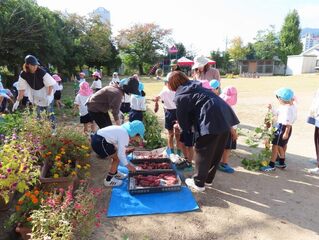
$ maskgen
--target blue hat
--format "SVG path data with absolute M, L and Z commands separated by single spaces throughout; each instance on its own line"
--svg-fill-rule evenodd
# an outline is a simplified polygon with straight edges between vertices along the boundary
M 218 80 L 214 79 L 210 81 L 210 87 L 214 88 L 212 89 L 218 89 L 216 88 L 220 87 L 220 82 Z
M 291 89 L 287 88 L 281 88 L 276 91 L 276 96 L 284 101 L 291 101 L 294 96 L 294 93 Z
M 144 138 L 145 128 L 143 122 L 142 122 L 138 120 L 133 120 L 135 121 L 125 123 L 121 125 L 122 127 L 126 129 L 130 137 L 133 137 L 137 135 L 138 134 L 143 138 Z

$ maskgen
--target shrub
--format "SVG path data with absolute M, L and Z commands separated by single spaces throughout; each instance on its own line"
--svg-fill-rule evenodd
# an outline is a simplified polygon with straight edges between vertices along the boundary
M 147 110 L 144 114 L 143 123 L 144 121 L 145 128 L 145 132 L 146 148 L 153 149 L 162 147 L 166 145 L 166 140 L 162 138 L 161 133 L 162 127 L 159 122 L 155 114 L 149 110 Z

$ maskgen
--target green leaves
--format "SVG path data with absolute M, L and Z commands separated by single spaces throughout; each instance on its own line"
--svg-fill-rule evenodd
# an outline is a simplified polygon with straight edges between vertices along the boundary
M 148 24 L 136 24 L 130 28 L 121 30 L 116 38 L 117 43 L 121 52 L 121 54 L 124 58 L 122 59 L 126 65 L 127 64 L 132 67 L 139 67 L 140 75 L 144 74 L 143 73 L 143 64 L 148 63 L 153 65 L 158 56 L 158 51 L 166 48 L 165 43 L 166 38 L 171 34 L 171 30 L 167 29 L 161 29 L 158 25 L 151 23 Z M 130 59 L 127 55 L 133 55 Z
M 300 40 L 300 31 L 301 33 L 299 16 L 298 11 L 294 10 L 290 12 L 289 12 L 285 19 L 284 23 L 281 29 L 279 37 L 280 41 L 280 57 L 282 61 L 286 64 L 287 62 L 287 56 L 290 55 L 296 55 L 301 53 L 302 49 L 302 44 Z
M 166 145 L 166 143 L 165 139 L 163 139 L 161 135 L 162 127 L 159 122 L 155 114 L 148 110 L 144 113 L 143 123 L 144 121 L 145 128 L 145 132 L 146 148 L 150 149 L 154 149 L 162 147 Z

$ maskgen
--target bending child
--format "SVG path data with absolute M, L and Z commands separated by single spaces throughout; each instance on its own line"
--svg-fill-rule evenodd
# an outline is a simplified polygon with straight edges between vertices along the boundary
M 129 171 L 134 172 L 136 171 L 136 167 L 127 161 L 126 152 L 126 148 L 131 140 L 138 141 L 144 137 L 145 127 L 141 121 L 135 120 L 137 121 L 128 122 L 120 126 L 108 126 L 98 130 L 96 134 L 92 135 L 91 142 L 92 149 L 96 152 L 99 157 L 104 158 L 110 157 L 112 162 L 108 173 L 104 181 L 104 186 L 109 187 L 120 186 L 127 175 L 117 170 L 120 161 L 122 165 L 127 167 Z

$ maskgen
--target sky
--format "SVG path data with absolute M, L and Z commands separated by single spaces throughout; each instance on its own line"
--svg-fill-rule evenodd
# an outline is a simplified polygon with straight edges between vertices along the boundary
M 109 11 L 111 16 L 111 24 L 114 37 L 119 30 L 127 28 L 137 23 L 157 23 L 161 28 L 172 29 L 172 37 L 177 42 L 181 42 L 185 45 L 186 49 L 190 50 L 197 54 L 209 55 L 210 51 L 215 50 L 225 50 L 227 41 L 229 47 L 229 41 L 234 37 L 239 36 L 243 39 L 244 43 L 253 42 L 258 30 L 265 30 L 271 25 L 275 26 L 276 31 L 280 31 L 282 25 L 285 17 L 290 10 L 296 9 L 300 15 L 301 28 L 319 28 L 319 0 L 268 0 L 264 1 L 258 0 L 182 0 L 163 0 L 159 1 L 145 0 L 91 0 L 87 1 L 81 0 L 37 0 L 39 5 L 47 7 L 52 10 L 57 10 L 86 15 L 99 7 L 103 7 Z

